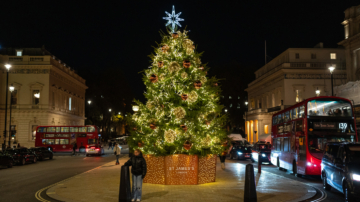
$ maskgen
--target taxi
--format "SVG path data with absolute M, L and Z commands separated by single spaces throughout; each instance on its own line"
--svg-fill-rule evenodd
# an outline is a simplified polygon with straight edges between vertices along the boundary
M 94 145 L 88 145 L 86 149 L 86 156 L 95 155 L 99 155 L 99 156 L 104 154 L 104 149 L 100 146 L 102 145 L 96 144 L 92 144 Z

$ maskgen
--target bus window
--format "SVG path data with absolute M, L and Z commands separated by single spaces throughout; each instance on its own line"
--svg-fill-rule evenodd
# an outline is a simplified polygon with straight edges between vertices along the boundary
M 69 139 L 60 139 L 60 143 L 61 145 L 65 145 L 69 144 Z
M 69 132 L 69 127 L 61 127 L 61 132 Z
M 87 126 L 87 132 L 95 132 L 95 128 L 93 126 L 89 126 L 88 128 Z
M 54 134 L 45 134 L 45 137 L 54 137 Z
M 78 127 L 70 127 L 70 132 L 78 132 Z
M 293 110 L 292 108 L 292 119 L 297 119 L 298 117 L 298 108 L 294 108 Z
M 96 144 L 96 139 L 88 139 L 88 144 Z
M 37 130 L 37 132 L 46 132 L 46 127 L 39 127 Z
M 301 137 L 299 137 L 299 157 L 301 161 L 305 161 L 306 159 L 306 150 L 305 137 L 303 136 Z
M 86 127 L 79 127 L 79 132 L 86 132 Z
M 273 119 L 273 125 L 276 125 L 277 123 L 277 116 L 274 116 Z
M 58 145 L 60 141 L 60 139 L 55 139 L 55 144 L 57 144 Z
M 55 132 L 55 127 L 47 127 L 47 132 Z
M 308 107 L 307 112 L 308 110 L 308 115 L 313 116 L 335 116 L 352 117 L 352 110 L 351 105 L 348 101 L 342 100 L 324 100 L 318 99 L 320 100 L 312 100 L 308 102 Z
M 56 127 L 56 132 L 61 132 L 61 127 Z
M 303 105 L 304 106 L 300 106 L 299 109 L 299 118 L 305 118 L 305 113 L 304 115 L 305 110 L 305 106 Z
M 55 139 L 43 139 L 42 142 L 44 145 L 53 145 L 55 143 Z
M 276 149 L 277 151 L 281 151 L 281 138 L 277 138 L 277 140 L 275 141 L 277 141 L 276 145 Z
M 284 122 L 286 122 L 290 121 L 290 116 L 289 111 L 288 111 L 284 113 Z
M 284 151 L 288 152 L 289 150 L 289 138 L 284 138 L 283 143 L 284 141 Z
M 277 121 L 278 124 L 282 123 L 282 119 L 281 114 L 279 114 L 277 119 L 278 123 Z
M 300 120 L 296 121 L 296 131 L 298 132 L 303 131 L 303 120 Z

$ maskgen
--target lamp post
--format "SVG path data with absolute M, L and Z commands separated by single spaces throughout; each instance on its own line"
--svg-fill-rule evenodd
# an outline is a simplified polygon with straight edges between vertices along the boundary
M 4 133 L 4 137 L 3 150 L 5 150 L 6 146 L 6 141 L 7 133 L 6 129 L 7 123 L 7 109 L 8 93 L 8 89 L 9 91 L 8 84 L 9 70 L 11 67 L 11 65 L 7 64 L 5 66 L 7 70 L 6 79 L 6 93 L 5 100 L 6 98 L 5 107 L 5 118 Z
M 335 68 L 336 67 L 331 66 L 328 68 L 331 74 L 331 87 L 332 97 L 333 95 L 333 72 Z
M 11 126 L 12 106 L 12 94 L 15 89 L 15 88 L 12 83 L 10 87 L 9 86 L 10 95 L 11 93 L 10 100 L 10 112 L 9 127 L 9 136 L 8 147 L 10 148 L 11 139 L 12 133 Z
M 317 87 L 317 90 L 315 92 L 317 96 L 317 98 L 320 94 L 320 89 L 319 91 Z

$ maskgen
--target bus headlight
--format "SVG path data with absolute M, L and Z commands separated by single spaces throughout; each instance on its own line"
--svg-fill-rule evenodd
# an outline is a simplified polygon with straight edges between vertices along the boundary
M 360 181 L 360 175 L 356 174 L 352 174 L 352 176 L 353 180 L 358 181 Z
M 307 166 L 312 166 L 312 163 L 308 162 L 307 161 Z

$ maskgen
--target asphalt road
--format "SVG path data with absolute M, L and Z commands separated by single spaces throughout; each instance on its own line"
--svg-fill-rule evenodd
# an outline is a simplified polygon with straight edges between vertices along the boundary
M 330 191 L 323 190 L 322 181 L 320 177 L 307 177 L 309 176 L 301 177 L 297 177 L 292 174 L 292 171 L 283 171 L 279 170 L 276 166 L 264 164 L 263 163 L 261 169 L 265 171 L 285 177 L 294 180 L 307 184 L 316 188 L 326 193 L 326 199 L 320 201 L 328 202 L 338 202 L 345 201 L 344 199 L 344 195 L 338 191 L 332 188 Z M 258 166 L 257 162 L 253 163 L 249 160 L 230 160 L 227 158 L 225 162 L 235 162 L 240 163 L 245 165 L 251 163 L 254 165 L 254 169 L 255 168 L 259 167 Z
M 53 160 L 49 160 L 39 161 L 34 164 L 27 164 L 23 166 L 15 166 L 9 169 L 0 169 L 0 202 L 35 202 L 39 201 L 35 197 L 35 193 L 39 190 L 53 184 L 68 178 L 105 164 L 108 162 L 115 160 L 115 156 L 111 154 L 107 154 L 102 156 L 87 157 L 83 155 L 77 156 L 71 156 L 67 153 L 66 156 L 60 156 L 56 155 Z M 44 194 L 40 195 L 45 199 L 53 201 Z

